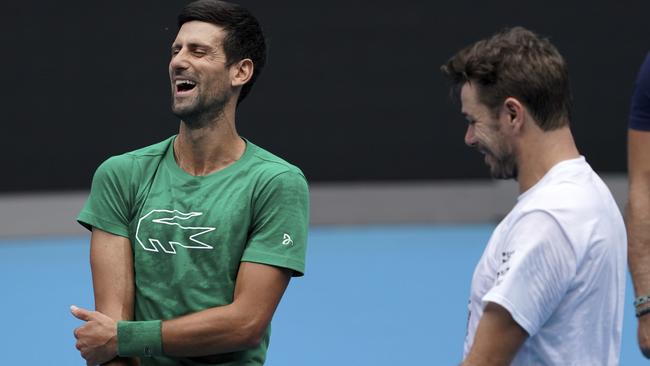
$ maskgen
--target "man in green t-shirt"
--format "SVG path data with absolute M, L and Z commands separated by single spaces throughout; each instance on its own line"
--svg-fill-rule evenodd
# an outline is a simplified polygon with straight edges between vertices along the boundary
M 263 34 L 256 19 L 240 6 L 216 0 L 199 0 L 186 6 L 178 18 L 179 32 L 172 46 L 169 70 L 172 93 L 172 112 L 182 120 L 178 134 L 156 144 L 108 159 L 96 170 L 89 197 L 78 218 L 79 222 L 92 231 L 90 252 L 96 312 L 72 306 L 72 314 L 86 322 L 74 331 L 78 348 L 88 364 L 127 365 L 263 365 L 269 341 L 271 318 L 292 276 L 304 274 L 308 219 L 308 190 L 305 177 L 299 169 L 239 136 L 235 124 L 236 106 L 244 99 L 264 66 L 266 50 Z

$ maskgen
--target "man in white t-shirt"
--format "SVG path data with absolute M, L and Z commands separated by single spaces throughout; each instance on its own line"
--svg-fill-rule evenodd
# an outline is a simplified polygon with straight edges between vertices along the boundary
M 505 30 L 471 45 L 455 54 L 441 69 L 451 79 L 460 97 L 463 114 L 469 122 L 464 142 L 482 152 L 494 178 L 517 180 L 520 193 L 516 205 L 496 228 L 475 270 L 472 281 L 463 365 L 619 365 L 626 264 L 626 234 L 621 214 L 609 190 L 577 150 L 569 127 L 571 100 L 566 63 L 555 47 L 547 40 L 521 27 Z

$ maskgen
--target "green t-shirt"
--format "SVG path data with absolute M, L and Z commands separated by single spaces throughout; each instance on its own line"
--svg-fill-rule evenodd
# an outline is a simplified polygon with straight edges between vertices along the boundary
M 308 225 L 309 199 L 306 179 L 298 168 L 247 141 L 245 151 L 239 160 L 219 171 L 206 176 L 192 176 L 181 169 L 175 161 L 173 153 L 174 136 L 148 147 L 110 158 L 100 165 L 94 176 L 90 195 L 77 220 L 88 229 L 94 227 L 130 239 L 134 257 L 135 287 L 135 320 L 167 320 L 208 308 L 226 305 L 232 302 L 237 272 L 241 261 L 261 263 L 291 269 L 296 277 L 304 273 Z M 263 365 L 270 333 L 268 328 L 260 347 L 224 355 L 222 365 Z M 140 359 L 144 365 L 207 365 L 183 358 L 156 357 Z

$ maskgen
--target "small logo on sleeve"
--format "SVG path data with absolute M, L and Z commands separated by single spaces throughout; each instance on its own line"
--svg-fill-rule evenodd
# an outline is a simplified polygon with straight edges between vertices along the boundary
M 288 233 L 284 233 L 282 244 L 283 245 L 287 246 L 291 246 L 293 245 L 293 241 Z
M 506 252 L 502 252 L 501 255 L 501 262 L 498 268 L 498 270 L 496 276 L 496 282 L 495 286 L 498 286 L 502 282 L 504 277 L 509 270 L 510 268 L 510 263 L 509 263 L 511 258 L 514 253 L 514 251 L 508 251 Z

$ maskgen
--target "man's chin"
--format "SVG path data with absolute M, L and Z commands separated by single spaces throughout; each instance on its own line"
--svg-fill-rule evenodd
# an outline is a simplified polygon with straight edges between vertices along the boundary
M 173 104 L 172 103 L 171 109 L 173 114 L 182 120 L 184 117 L 188 117 L 193 115 L 196 114 L 196 110 L 195 106 L 191 105 Z
M 513 179 L 517 179 L 518 171 L 516 164 L 513 159 L 498 159 L 493 155 L 489 153 L 485 153 L 485 157 L 484 162 L 488 166 L 490 170 L 490 174 L 493 179 L 506 180 Z
M 192 111 L 195 107 L 194 103 L 189 103 L 185 102 L 172 100 L 171 108 L 174 113 L 187 113 Z
M 516 167 L 512 166 L 506 166 L 499 164 L 491 163 L 487 163 L 490 169 L 490 174 L 493 179 L 506 180 L 513 179 L 517 179 L 517 171 Z

